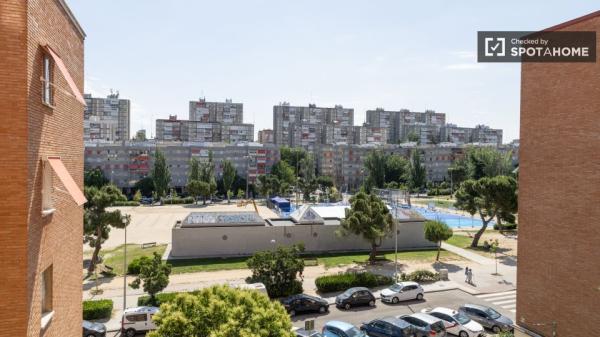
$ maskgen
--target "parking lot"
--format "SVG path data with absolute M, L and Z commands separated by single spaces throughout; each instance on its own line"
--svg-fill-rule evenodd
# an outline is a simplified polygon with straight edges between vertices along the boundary
M 478 304 L 490 306 L 502 314 L 514 320 L 515 314 L 511 310 L 502 307 L 511 307 L 510 303 L 505 303 L 511 300 L 509 299 L 501 301 L 504 305 L 494 305 L 490 298 L 495 298 L 490 295 L 483 295 L 479 297 L 472 295 L 460 290 L 443 291 L 427 293 L 422 301 L 411 301 L 401 302 L 397 304 L 387 304 L 377 300 L 375 307 L 359 307 L 346 310 L 336 308 L 335 305 L 331 305 L 328 313 L 322 314 L 308 314 L 298 315 L 292 318 L 293 325 L 297 327 L 303 327 L 306 320 L 315 320 L 315 329 L 320 331 L 323 325 L 330 320 L 338 320 L 350 323 L 358 327 L 364 322 L 387 316 L 395 316 L 414 313 L 426 308 L 445 307 L 455 309 L 466 303 Z M 516 297 L 506 293 L 503 297 L 513 297 L 516 303 Z

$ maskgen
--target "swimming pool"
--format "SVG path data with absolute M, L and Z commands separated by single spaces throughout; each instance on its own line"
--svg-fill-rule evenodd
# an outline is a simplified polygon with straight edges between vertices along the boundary
M 447 213 L 439 211 L 432 210 L 422 207 L 414 207 L 413 205 L 412 209 L 418 212 L 428 220 L 437 220 L 446 223 L 449 227 L 454 228 L 474 228 L 481 227 L 482 223 L 481 219 L 477 216 L 471 217 L 460 215 Z M 495 222 L 491 221 L 488 226 L 493 226 Z

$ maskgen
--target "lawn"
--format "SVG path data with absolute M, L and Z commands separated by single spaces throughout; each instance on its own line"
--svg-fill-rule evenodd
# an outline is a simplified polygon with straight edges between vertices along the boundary
M 172 274 L 188 273 L 208 271 L 228 270 L 239 269 L 246 269 L 247 267 L 246 262 L 249 257 L 237 257 L 233 258 L 202 258 L 179 260 L 172 260 L 168 261 L 172 266 Z
M 104 257 L 104 264 L 113 268 L 113 272 L 118 275 L 122 275 L 123 273 L 124 249 L 123 251 L 124 244 L 116 248 L 104 250 L 105 249 L 101 250 L 100 255 Z M 140 244 L 127 244 L 127 263 L 131 262 L 135 258 L 143 256 L 152 256 L 153 252 L 158 252 L 162 256 L 166 248 L 166 244 L 159 245 L 152 247 L 142 249 Z
M 246 262 L 250 257 L 235 257 L 233 258 L 203 258 L 172 260 L 167 261 L 172 265 L 172 274 L 226 270 L 245 269 L 247 268 Z M 355 253 L 349 253 L 329 254 L 314 256 L 307 256 L 307 258 L 316 258 L 319 264 L 327 268 L 366 262 L 369 256 L 369 252 L 359 252 Z M 398 252 L 398 261 L 402 262 L 407 261 L 421 263 L 427 263 L 434 262 L 437 252 L 436 250 L 418 250 L 416 251 L 404 251 Z M 118 275 L 123 275 L 123 245 L 113 249 L 101 251 L 101 255 L 105 257 L 105 264 L 113 268 L 113 271 Z M 151 256 L 153 252 L 157 252 L 162 255 L 166 249 L 166 245 L 159 245 L 155 247 L 142 249 L 140 245 L 136 244 L 127 244 L 127 261 L 131 262 L 134 258 L 144 256 Z M 440 256 L 440 261 L 460 260 L 461 257 L 450 252 L 442 250 Z M 380 252 L 379 255 L 385 256 L 385 260 L 394 261 L 394 252 Z
M 347 265 L 355 263 L 362 263 L 367 261 L 369 256 L 369 252 L 363 252 L 359 253 L 344 253 L 321 256 L 317 257 L 320 265 L 321 264 L 328 268 L 338 266 Z M 398 261 L 401 262 L 406 261 L 422 263 L 430 263 L 435 261 L 437 250 L 420 250 L 416 251 L 404 251 L 398 252 Z M 448 251 L 442 250 L 440 254 L 440 261 L 461 260 L 461 257 Z M 394 252 L 378 253 L 385 256 L 386 260 L 394 261 L 395 257 Z
M 450 239 L 446 241 L 446 243 L 462 248 L 472 251 L 485 257 L 494 257 L 493 253 L 484 250 L 480 243 L 484 242 L 483 236 L 479 241 L 480 245 L 476 248 L 472 248 L 471 245 L 473 239 L 465 235 L 460 235 L 454 234 Z

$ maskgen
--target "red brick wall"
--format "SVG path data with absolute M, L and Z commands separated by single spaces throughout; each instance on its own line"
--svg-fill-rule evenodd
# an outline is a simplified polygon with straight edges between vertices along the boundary
M 82 207 L 77 206 L 69 194 L 58 191 L 53 192 L 53 202 L 57 211 L 50 216 L 41 218 L 42 158 L 51 155 L 58 155 L 76 182 L 83 188 L 83 105 L 72 96 L 68 85 L 58 68 L 54 66 L 54 99 L 55 109 L 42 104 L 41 95 L 42 46 L 47 44 L 60 56 L 79 89 L 83 92 L 83 39 L 57 0 L 29 0 L 28 69 L 29 100 L 28 119 L 29 128 L 28 159 L 29 170 L 28 183 L 31 203 L 29 217 L 29 258 L 28 263 L 30 308 L 28 330 L 28 336 L 40 336 L 41 300 L 41 272 L 52 264 L 53 270 L 53 309 L 55 314 L 48 328 L 41 333 L 45 336 L 76 336 L 81 333 L 82 267 Z M 53 187 L 66 190 L 55 175 Z
M 0 110 L 2 123 L 0 123 L 0 146 L 3 158 L 0 162 L 0 177 L 2 184 L 2 201 L 0 205 L 0 312 L 5 313 L 0 320 L 0 336 L 22 336 L 26 334 L 28 314 L 27 299 L 27 231 L 28 197 L 26 188 L 27 178 L 27 116 L 26 45 L 27 15 L 26 3 L 21 0 L 1 0 L 0 6 Z
M 600 211 L 600 63 L 578 63 L 537 64 L 522 64 L 521 93 L 521 120 L 519 184 L 519 227 L 517 293 L 517 321 L 526 320 L 522 325 L 547 336 L 551 335 L 551 327 L 536 327 L 533 323 L 544 323 L 557 322 L 557 336 L 596 336 L 600 325 Z M 600 47 L 600 17 L 596 17 L 570 26 L 563 30 L 596 30 Z

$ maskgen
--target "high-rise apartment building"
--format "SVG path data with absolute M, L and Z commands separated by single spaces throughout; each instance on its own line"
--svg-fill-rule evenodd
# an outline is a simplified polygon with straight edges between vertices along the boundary
M 516 324 L 542 336 L 595 336 L 600 325 L 599 305 L 600 301 L 600 226 L 595 222 L 600 216 L 600 115 L 600 63 L 563 62 L 559 63 L 522 63 L 521 68 L 521 99 L 519 189 L 519 221 Z M 544 32 L 583 31 L 596 32 L 595 55 L 600 55 L 600 10 L 542 31 L 540 38 L 544 38 Z
M 226 124 L 243 124 L 243 103 L 235 103 L 230 99 L 228 99 L 224 102 L 207 102 L 203 97 L 198 100 L 189 102 L 189 121 L 198 121 L 206 123 L 210 122 L 214 122 Z
M 264 129 L 258 131 L 258 142 L 262 144 L 274 143 L 274 134 L 272 129 Z
M 86 201 L 83 192 L 83 149 L 84 99 L 82 93 L 84 85 L 84 32 L 63 0 L 3 0 L 0 5 L 0 104 L 3 122 L 0 126 L 0 145 L 4 157 L 0 164 L 0 172 L 4 196 L 0 209 L 0 309 L 4 313 L 0 321 L 0 336 L 81 336 L 82 298 L 81 277 L 83 221 L 83 205 Z
M 334 141 L 347 142 L 352 131 L 350 129 L 341 127 L 352 127 L 354 122 L 354 109 L 337 105 L 333 107 L 317 107 L 314 103 L 307 106 L 291 106 L 289 103 L 285 102 L 273 107 L 273 124 L 274 140 L 276 144 L 291 146 L 305 146 L 300 144 L 306 144 L 307 148 L 312 148 L 316 144 L 321 144 L 330 140 Z
M 105 98 L 100 98 L 94 97 L 90 94 L 85 94 L 86 107 L 84 113 L 84 139 L 87 141 L 118 141 L 129 140 L 130 134 L 130 100 L 119 98 L 119 92 L 112 93 Z
M 403 109 L 396 111 L 391 111 L 380 108 L 366 111 L 366 121 L 369 126 L 377 128 L 384 128 L 388 130 L 388 143 L 400 143 L 415 138 L 422 144 L 426 144 L 439 142 L 441 128 L 446 124 L 445 113 L 437 113 L 431 110 L 427 110 L 424 112 L 415 112 L 407 109 Z

